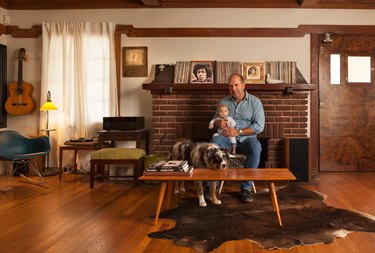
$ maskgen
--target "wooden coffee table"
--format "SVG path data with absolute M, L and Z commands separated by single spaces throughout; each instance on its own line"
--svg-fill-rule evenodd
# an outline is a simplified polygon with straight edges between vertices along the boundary
M 286 168 L 264 168 L 254 169 L 234 168 L 222 170 L 195 168 L 193 172 L 190 176 L 150 175 L 144 175 L 138 178 L 141 180 L 153 180 L 161 181 L 161 186 L 158 201 L 157 203 L 154 224 L 157 225 L 158 219 L 166 190 L 167 188 L 167 209 L 169 209 L 169 204 L 174 181 L 208 181 L 212 180 L 216 181 L 265 181 L 267 182 L 271 198 L 273 209 L 276 213 L 278 225 L 282 226 L 282 224 L 274 182 L 279 181 L 289 181 L 296 180 L 296 177 Z

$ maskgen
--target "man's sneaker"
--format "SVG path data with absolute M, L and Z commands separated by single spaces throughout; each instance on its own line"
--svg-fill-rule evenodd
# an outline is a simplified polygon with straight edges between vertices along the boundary
M 251 195 L 251 191 L 246 189 L 241 189 L 240 201 L 242 202 L 246 202 L 247 203 L 253 201 L 253 199 Z

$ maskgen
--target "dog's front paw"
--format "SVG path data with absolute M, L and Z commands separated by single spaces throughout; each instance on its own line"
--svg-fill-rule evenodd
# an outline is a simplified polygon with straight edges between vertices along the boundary
M 213 204 L 220 205 L 222 202 L 219 200 L 215 200 L 217 201 L 212 201 Z
M 184 187 L 180 187 L 179 191 L 181 192 L 185 192 L 186 191 Z
M 201 202 L 200 200 L 199 205 L 201 207 L 206 207 L 207 205 L 207 203 L 205 201 Z
M 199 206 L 204 207 L 208 206 L 207 205 L 207 203 L 206 203 L 203 195 L 200 195 L 198 196 L 199 200 Z

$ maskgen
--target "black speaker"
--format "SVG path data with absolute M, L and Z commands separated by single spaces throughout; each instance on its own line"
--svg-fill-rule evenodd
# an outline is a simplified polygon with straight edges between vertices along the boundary
M 309 142 L 309 138 L 284 138 L 284 157 L 285 167 L 289 168 L 290 170 L 296 177 L 298 181 L 305 181 L 305 182 L 310 180 L 310 161 Z
M 144 118 L 143 116 L 141 117 L 103 117 L 103 130 L 112 131 L 116 130 L 119 131 L 140 130 L 144 128 Z

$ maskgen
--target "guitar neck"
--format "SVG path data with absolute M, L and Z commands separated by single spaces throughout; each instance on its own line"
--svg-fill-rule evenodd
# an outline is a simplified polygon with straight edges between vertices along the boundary
M 22 94 L 23 92 L 22 84 L 23 82 L 22 78 L 23 74 L 22 75 L 23 69 L 23 60 L 21 59 L 19 59 L 18 70 L 18 79 L 17 92 L 18 94 Z

